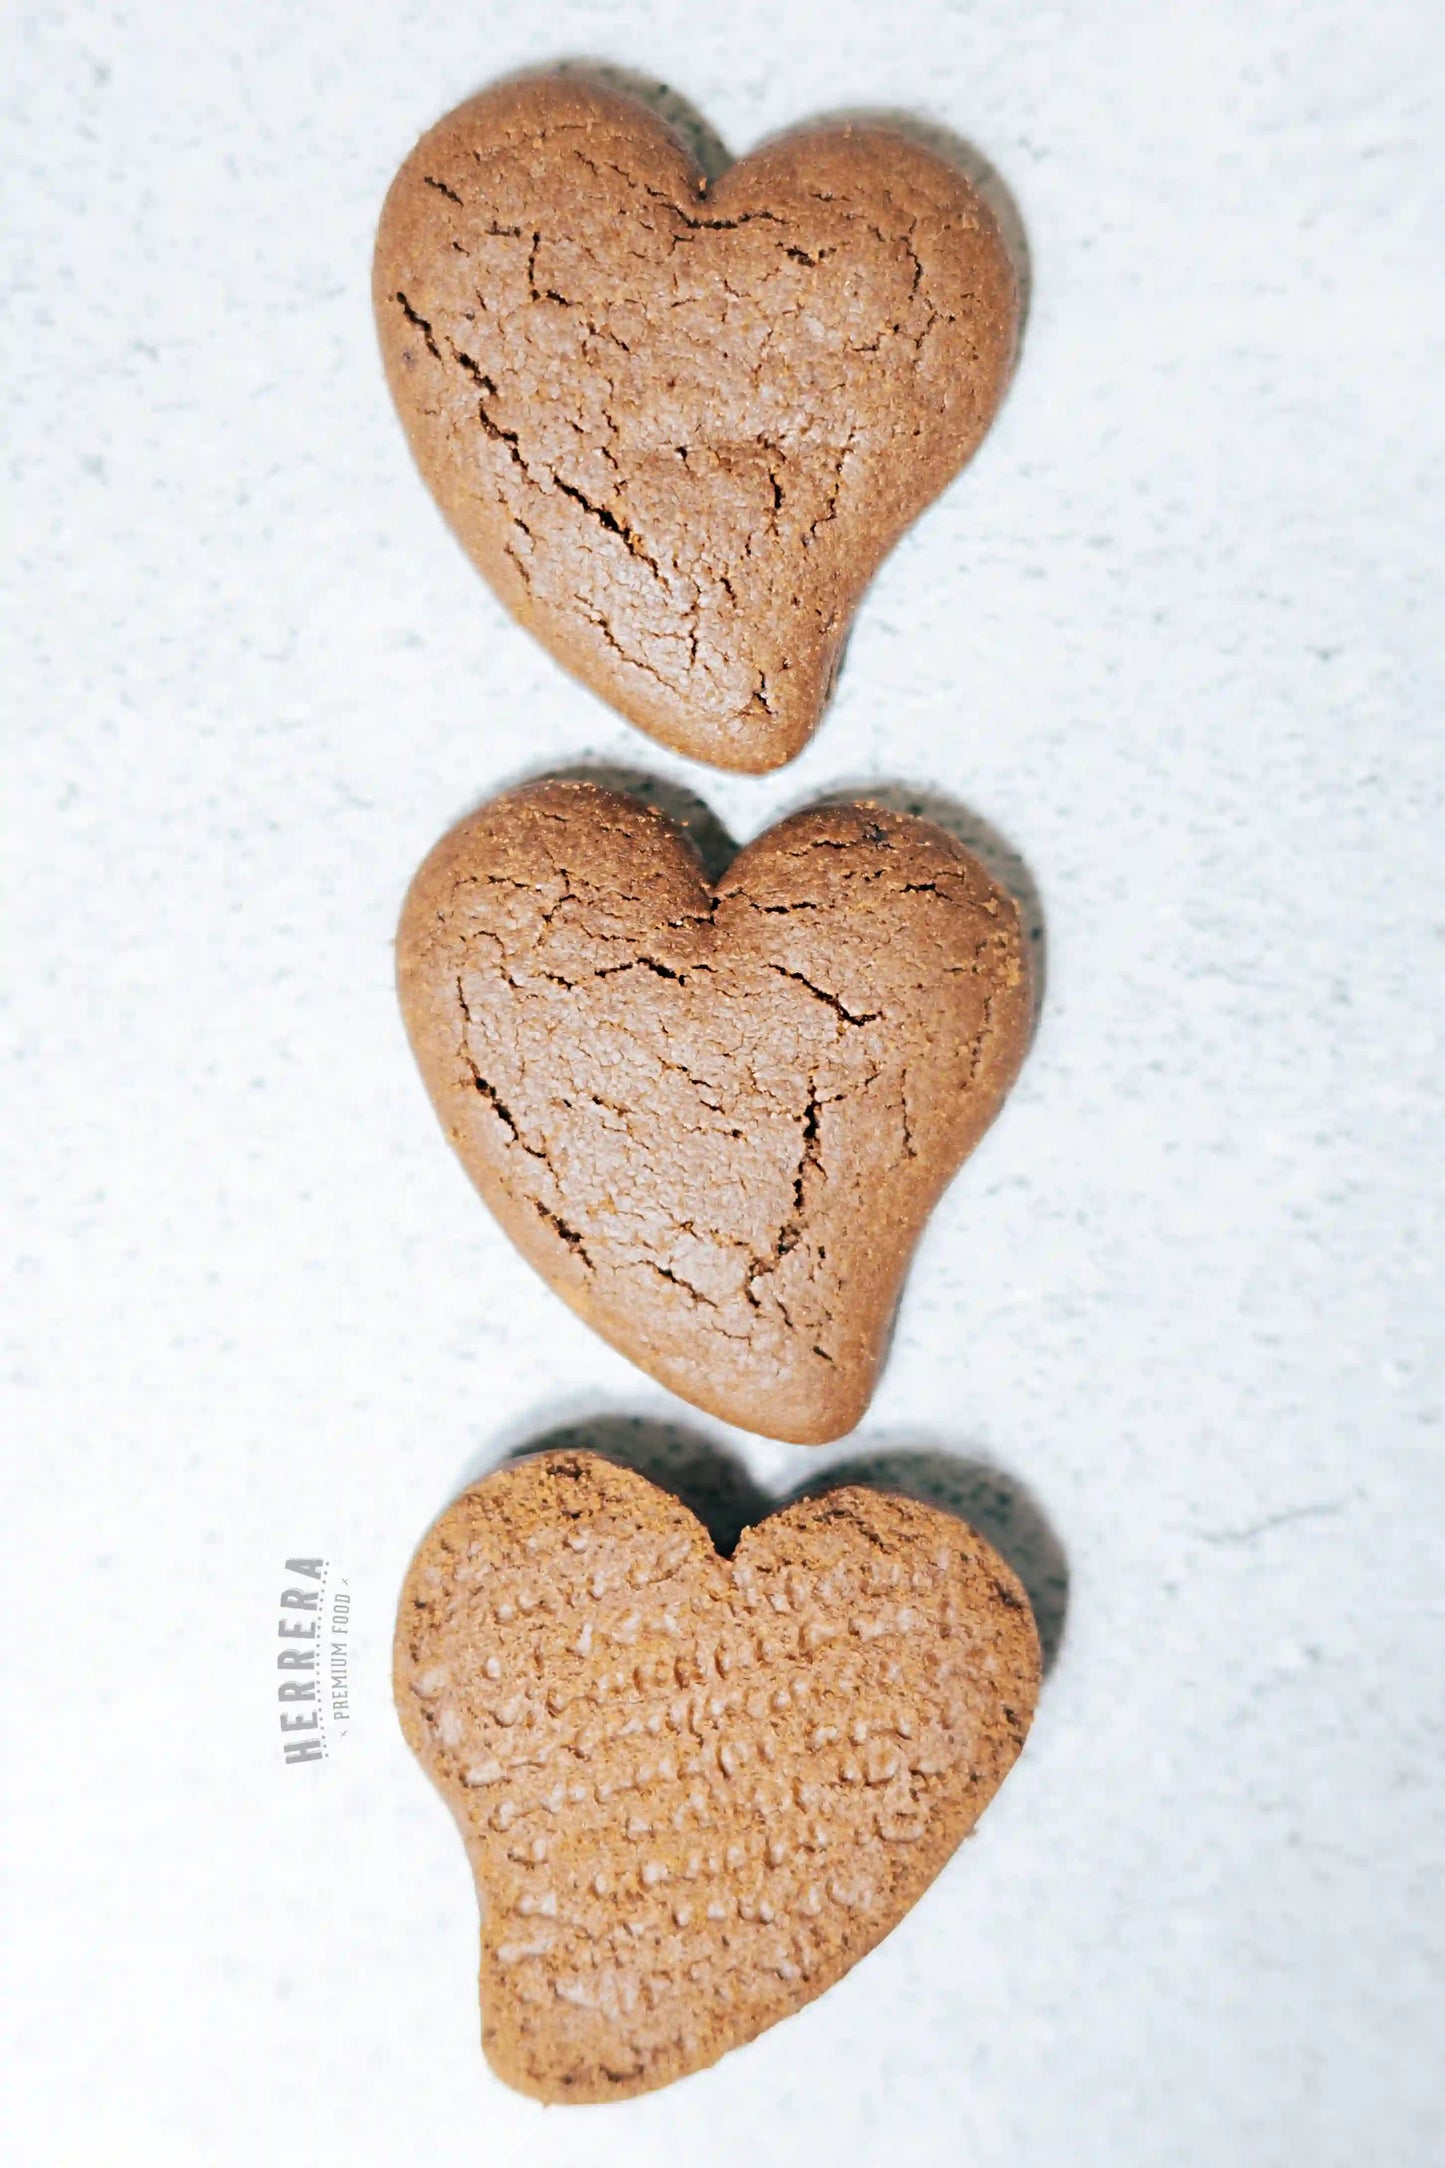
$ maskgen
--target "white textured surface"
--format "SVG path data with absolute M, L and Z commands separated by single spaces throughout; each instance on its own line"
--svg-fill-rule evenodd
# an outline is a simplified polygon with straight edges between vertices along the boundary
M 8 445 L 19 546 L 7 607 L 11 766 L 12 1179 L 21 1209 L 5 1541 L 10 2018 L 9 2159 L 251 2167 L 282 2158 L 640 2168 L 679 2162 L 1246 2168 L 1432 2163 L 1441 2156 L 1441 1464 L 1439 611 L 1442 309 L 1433 283 L 1445 17 L 1415 0 L 1050 8 L 844 1 L 150 5 L 19 9 L 7 33 Z M 968 802 L 1023 852 L 1049 912 L 1049 1003 L 1012 1105 L 936 1217 L 864 1437 L 987 1455 L 1031 1488 L 1070 1556 L 1071 1618 L 1030 1749 L 977 1839 L 889 1943 L 820 2004 L 703 2077 L 621 2109 L 539 2111 L 489 2079 L 476 2048 L 470 1887 L 452 1830 L 402 1748 L 386 1694 L 390 1606 L 413 1541 L 469 1468 L 577 1411 L 682 1412 L 588 1335 L 515 1260 L 447 1156 L 403 1049 L 388 945 L 404 881 L 445 825 L 504 778 L 590 754 L 686 779 L 742 837 L 836 782 L 901 778 Z M 410 470 L 372 352 L 367 250 L 385 182 L 417 132 L 470 88 L 524 59 L 594 54 L 669 77 L 738 149 L 810 112 L 869 103 L 913 108 L 973 138 L 1008 178 L 1032 240 L 1035 294 L 1021 375 L 985 452 L 888 564 L 864 610 L 832 716 L 797 766 L 765 781 L 715 778 L 653 750 L 553 669 L 480 588 Z M 282 1557 L 319 1547 L 352 1575 L 362 1652 L 355 1734 L 321 1771 L 280 1768 L 270 1665 Z M 794 1481 L 805 1454 L 734 1439 L 760 1476 Z

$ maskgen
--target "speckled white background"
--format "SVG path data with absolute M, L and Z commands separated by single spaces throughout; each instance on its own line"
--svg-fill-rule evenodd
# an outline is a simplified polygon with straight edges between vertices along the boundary
M 674 2168 L 676 2163 L 1008 2168 L 1424 2168 L 1442 2156 L 1440 1192 L 1442 304 L 1432 278 L 1445 16 L 1415 0 L 1211 0 L 1207 8 L 757 0 L 146 5 L 12 9 L 5 30 L 6 446 L 15 527 L 2 672 L 11 726 L 9 1182 L 20 1208 L 4 1536 L 8 1897 L 7 2158 L 18 2163 Z M 590 755 L 685 779 L 742 838 L 837 782 L 906 780 L 966 802 L 1027 859 L 1049 914 L 1048 1008 L 1022 1083 L 924 1241 L 865 1439 L 988 1457 L 1031 1490 L 1069 1556 L 1071 1613 L 1028 1754 L 977 1837 L 893 1938 L 820 2003 L 709 2073 L 625 2108 L 541 2111 L 489 2079 L 476 2048 L 472 1898 L 454 1832 L 399 1742 L 385 1680 L 393 1595 L 414 1540 L 468 1471 L 572 1414 L 683 1412 L 585 1332 L 514 1258 L 448 1157 L 403 1047 L 388 948 L 405 880 L 446 824 L 505 778 Z M 385 183 L 421 127 L 497 72 L 572 53 L 666 75 L 738 149 L 811 112 L 905 106 L 969 136 L 1007 177 L 1029 232 L 1036 287 L 1020 376 L 982 456 L 896 552 L 864 607 L 831 718 L 798 765 L 763 781 L 717 778 L 654 750 L 555 669 L 482 590 L 411 472 L 372 351 L 367 253 Z M 353 1734 L 322 1770 L 280 1767 L 271 1666 L 281 1559 L 331 1554 L 356 1587 L 360 1658 Z M 733 1437 L 757 1475 L 787 1484 L 807 1455 Z

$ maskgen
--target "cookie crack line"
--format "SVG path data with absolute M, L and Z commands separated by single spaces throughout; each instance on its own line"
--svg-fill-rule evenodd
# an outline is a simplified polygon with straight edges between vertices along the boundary
M 535 1198 L 530 1201 L 538 1215 L 589 1270 L 594 1269 L 592 1260 L 582 1235 L 556 1212 Z
M 772 1280 L 783 1260 L 803 1241 L 807 1178 L 811 1171 L 825 1177 L 819 1140 L 819 1118 L 821 1106 L 816 1079 L 810 1077 L 801 1126 L 801 1150 L 792 1187 L 793 1214 L 780 1225 L 770 1254 L 752 1256 L 744 1292 L 755 1309 L 762 1308 L 755 1282 Z M 783 1298 L 774 1286 L 766 1291 L 778 1307 L 790 1332 L 795 1324 Z M 822 1346 L 814 1343 L 811 1352 L 830 1364 L 833 1358 Z
M 803 973 L 769 961 L 766 967 L 781 976 L 799 983 L 816 999 L 832 1009 L 843 1021 L 852 1026 L 859 1027 L 879 1020 L 883 1012 L 875 1011 L 856 1014 L 849 1010 L 838 996 L 817 985 Z
M 457 996 L 463 1019 L 463 1029 L 460 1047 L 461 1058 L 470 1074 L 474 1090 L 489 1104 L 510 1133 L 513 1141 L 532 1157 L 550 1165 L 547 1153 L 527 1142 L 515 1118 L 492 1083 L 482 1074 L 471 1054 L 467 1039 L 467 1032 L 472 1022 L 461 977 L 456 978 Z
M 435 339 L 431 323 L 413 308 L 404 292 L 398 290 L 394 296 L 407 321 L 422 332 L 427 349 L 439 363 L 443 358 Z
M 499 425 L 483 400 L 478 402 L 478 418 L 487 436 L 507 446 L 513 462 L 540 496 L 554 490 L 577 504 L 606 531 L 620 538 L 634 557 L 646 564 L 660 582 L 665 578 L 662 569 L 630 526 L 619 520 L 609 508 L 590 499 L 586 493 L 552 470 L 543 481 L 521 450 L 519 433 Z M 453 362 L 489 397 L 498 396 L 498 386 L 471 355 L 450 342 Z M 396 297 L 409 321 L 422 329 L 437 360 L 442 358 L 434 343 L 430 327 L 410 306 L 400 291 Z M 513 513 L 513 524 L 531 537 L 531 529 Z

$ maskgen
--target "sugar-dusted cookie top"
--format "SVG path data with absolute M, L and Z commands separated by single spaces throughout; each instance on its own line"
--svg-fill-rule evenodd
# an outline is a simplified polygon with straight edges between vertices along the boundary
M 544 2101 L 622 2099 L 706 2066 L 823 1992 L 899 1922 L 973 1826 L 1012 1766 L 1029 1728 L 1040 1676 L 1037 1638 L 1024 1593 L 1004 1561 L 960 1521 L 925 1504 L 850 1488 L 792 1506 L 747 1530 L 726 1562 L 688 1509 L 635 1474 L 586 1453 L 551 1453 L 500 1470 L 453 1503 L 416 1552 L 401 1600 L 395 1646 L 395 1693 L 405 1737 L 456 1816 L 480 1898 L 483 2046 L 502 2078 Z
M 855 607 L 884 554 L 977 448 L 1004 393 L 1018 328 L 1016 282 L 992 214 L 956 168 L 903 134 L 872 125 L 817 126 L 764 146 L 710 185 L 672 132 L 639 101 L 555 75 L 500 86 L 458 108 L 425 136 L 397 174 L 382 214 L 375 255 L 375 307 L 389 383 L 419 467 L 463 546 L 515 616 L 563 663 L 640 727 L 670 747 L 725 768 L 763 772 L 793 758 L 816 727 Z
M 1030 1021 L 1028 966 L 1015 905 L 963 846 L 929 822 L 866 804 L 829 805 L 793 815 L 746 847 L 714 888 L 683 831 L 638 800 L 585 782 L 543 782 L 503 796 L 464 821 L 439 844 L 413 881 L 398 934 L 399 993 L 416 1057 L 448 1137 L 506 1232 L 570 1305 L 623 1353 L 690 1402 L 752 1431 L 811 1444 L 854 1427 L 870 1399 L 909 1255 L 940 1192 L 995 1115 L 1023 1057 Z

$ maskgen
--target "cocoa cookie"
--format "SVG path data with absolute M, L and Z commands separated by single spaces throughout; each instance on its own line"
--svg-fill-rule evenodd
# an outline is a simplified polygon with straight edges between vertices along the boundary
M 640 102 L 563 77 L 545 77 L 488 90 L 427 133 L 395 178 L 382 215 L 375 256 L 374 302 L 389 383 L 419 468 L 463 546 L 513 614 L 566 666 L 646 732 L 679 751 L 726 768 L 762 772 L 793 758 L 816 727 L 855 606 L 885 553 L 977 448 L 1002 397 L 1015 351 L 1017 284 L 992 214 L 956 169 L 903 134 L 869 124 L 814 127 L 763 147 L 710 184 L 672 132 Z
M 1024 1054 L 1031 1015 L 1026 957 L 1014 904 L 961 845 L 928 822 L 865 804 L 825 806 L 793 815 L 743 850 L 714 889 L 681 828 L 637 800 L 586 782 L 543 782 L 501 797 L 461 823 L 435 849 L 413 881 L 398 931 L 399 993 L 414 1052 L 449 1140 L 505 1231 L 570 1306 L 624 1354 L 689 1402 L 752 1431 L 806 1444 L 838 1437 L 858 1422 L 871 1396 L 907 1261 L 939 1193 L 995 1115 Z
M 791 1507 L 745 1531 L 727 1562 L 686 1507 L 638 1476 L 587 1453 L 553 1453 L 504 1468 L 457 1499 L 416 1552 L 401 1599 L 395 1648 L 395 1697 L 407 1741 L 458 1820 L 478 1889 L 484 2051 L 505 2081 L 543 2101 L 624 2099 L 706 2066 L 823 1992 L 897 1924 L 969 1832 L 1013 1765 L 1029 1727 L 1039 1683 L 1038 1643 L 1024 1593 L 1005 1563 L 963 1523 L 931 1507 L 862 1489 L 844 1489 Z

